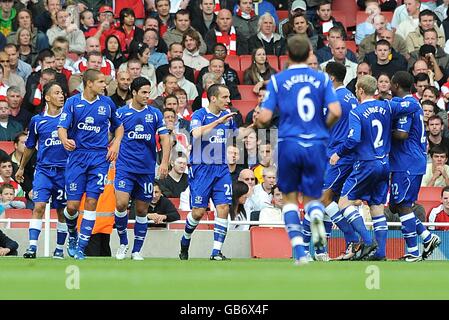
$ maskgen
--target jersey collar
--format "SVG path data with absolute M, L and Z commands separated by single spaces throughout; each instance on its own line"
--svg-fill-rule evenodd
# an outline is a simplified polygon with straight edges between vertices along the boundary
M 148 109 L 148 105 L 146 105 L 143 109 L 139 110 L 135 108 L 132 106 L 132 102 L 129 103 L 129 108 L 135 110 L 136 112 L 140 112 L 144 110 Z
M 62 107 L 59 113 L 55 115 L 49 115 L 47 111 L 48 110 L 48 106 L 49 105 L 45 104 L 45 110 L 43 116 L 55 118 L 61 115 L 62 111 Z
M 293 64 L 288 67 L 288 69 L 306 68 L 310 68 L 309 67 L 308 65 L 304 63 L 299 63 L 301 64 Z
M 94 101 L 90 101 L 88 100 L 84 97 L 84 93 L 82 93 L 81 96 L 81 100 L 83 100 L 89 103 L 90 104 L 92 104 L 99 100 L 99 95 L 97 95 L 96 99 Z
M 203 107 L 206 109 L 207 113 L 211 114 L 217 117 L 219 117 L 222 112 L 221 109 L 218 114 L 214 114 L 208 107 Z

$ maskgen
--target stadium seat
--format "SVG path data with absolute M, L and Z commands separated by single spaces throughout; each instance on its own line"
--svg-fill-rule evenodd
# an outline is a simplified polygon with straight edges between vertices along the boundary
M 210 59 L 214 56 L 211 54 L 206 54 L 208 55 L 203 55 L 203 57 L 210 61 Z
M 238 89 L 241 95 L 241 100 L 257 100 L 257 97 L 253 91 L 253 85 L 238 85 Z
M 244 82 L 244 71 L 240 70 L 236 70 L 238 77 L 240 83 L 243 84 Z
M 253 227 L 250 229 L 251 249 L 251 256 L 255 258 L 285 258 L 287 259 L 292 257 L 292 251 L 289 239 L 287 234 L 284 228 L 266 227 Z
M 442 187 L 421 187 L 418 196 L 418 201 L 422 200 L 423 201 L 436 201 L 440 202 L 441 196 Z
M 356 17 L 357 11 L 359 11 L 356 1 L 349 0 L 334 0 L 332 4 L 332 14 L 336 19 L 335 11 L 338 11 L 343 12 L 346 18 L 346 23 L 345 27 L 347 28 L 354 27 L 356 24 Z
M 277 71 L 279 71 L 279 60 L 278 56 L 274 55 L 268 55 L 267 58 L 270 65 Z
M 357 46 L 355 42 L 356 41 L 345 41 L 347 49 L 353 51 L 355 54 L 357 51 Z
M 285 66 L 285 64 L 286 64 L 288 60 L 288 56 L 287 55 L 283 55 L 279 57 L 279 64 L 280 70 L 284 70 Z
M 345 32 L 348 28 L 347 22 L 347 18 L 346 15 L 344 11 L 333 10 L 332 12 L 332 16 L 337 20 L 335 21 L 341 22 L 345 28 Z
M 287 10 L 277 10 L 276 12 L 278 16 L 279 20 L 280 21 L 281 21 L 289 17 L 289 11 Z
M 180 198 L 168 198 L 172 203 L 175 207 L 176 208 L 178 209 L 180 205 Z
M 225 60 L 226 64 L 227 62 L 231 68 L 237 71 L 237 70 L 241 70 L 240 63 L 240 61 L 239 56 L 235 55 L 228 55 Z
M 6 152 L 8 155 L 14 152 L 14 142 L 12 141 L 0 141 L 0 149 Z
M 244 71 L 251 66 L 252 59 L 251 55 L 241 55 L 240 58 L 240 66 L 242 71 Z
M 254 109 L 257 104 L 257 100 L 253 100 L 249 101 L 245 100 L 232 100 L 231 102 L 234 107 L 239 110 L 242 115 L 244 121 L 248 113 Z
M 31 209 L 8 209 L 6 210 L 5 211 L 5 218 L 18 219 L 31 219 L 32 211 Z M 26 222 L 13 222 L 15 223 L 11 223 L 11 228 L 28 228 L 30 223 Z M 50 209 L 50 219 L 57 219 L 57 214 L 56 210 L 52 209 L 51 211 Z M 51 229 L 56 229 L 56 223 L 50 223 Z

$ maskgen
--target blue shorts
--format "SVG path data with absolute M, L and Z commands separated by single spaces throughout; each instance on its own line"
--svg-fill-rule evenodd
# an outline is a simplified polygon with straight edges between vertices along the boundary
M 368 205 L 376 205 L 385 204 L 388 190 L 389 174 L 389 164 L 388 160 L 382 159 L 377 160 L 363 161 L 356 161 L 353 167 L 353 170 L 344 184 L 341 193 L 341 197 L 347 196 L 349 200 L 362 200 L 367 201 Z
M 227 165 L 217 164 L 200 164 L 196 165 L 192 165 L 189 171 L 190 203 L 192 208 L 208 208 L 209 199 L 211 198 L 215 206 L 232 203 L 232 179 Z
M 51 167 L 53 168 L 41 168 L 37 167 L 34 174 L 33 187 L 33 199 L 32 199 L 34 203 L 41 202 L 47 203 L 51 196 L 51 207 L 57 209 L 66 207 L 65 180 L 65 168 Z
M 293 192 L 301 192 L 303 195 L 317 199 L 321 197 L 324 179 L 324 174 L 326 166 L 326 146 L 324 142 L 316 141 L 308 143 L 304 143 L 296 141 L 282 141 L 278 143 L 279 151 L 279 157 L 278 184 L 280 191 L 286 194 Z
M 390 200 L 390 204 L 393 205 L 401 204 L 403 206 L 408 207 L 412 207 L 414 203 L 417 199 L 421 184 L 422 179 L 423 175 L 411 175 L 407 172 L 391 172 Z
M 80 201 L 84 193 L 86 193 L 86 197 L 97 199 L 104 190 L 104 186 L 106 181 L 110 163 L 106 159 L 107 152 L 74 151 L 69 154 L 66 170 L 66 186 L 67 200 Z
M 332 190 L 335 195 L 339 196 L 345 182 L 349 176 L 352 171 L 353 165 L 351 164 L 344 164 L 330 165 L 328 162 L 324 180 L 323 190 L 328 190 L 328 189 Z
M 115 190 L 124 192 L 129 193 L 132 199 L 134 199 L 149 203 L 152 199 L 153 195 L 153 185 L 155 174 L 140 174 L 128 172 L 117 168 L 116 173 L 114 184 Z

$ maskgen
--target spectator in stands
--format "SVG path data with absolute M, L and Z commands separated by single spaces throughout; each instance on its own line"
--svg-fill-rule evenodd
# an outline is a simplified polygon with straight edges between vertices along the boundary
M 309 67 L 317 71 L 321 71 L 320 65 L 317 58 L 315 54 L 310 54 L 306 62 Z M 288 60 L 286 63 L 288 64 Z
M 260 112 L 260 106 L 265 96 L 266 92 L 266 87 L 262 86 L 257 94 L 257 103 L 254 109 L 249 112 L 248 113 L 245 119 L 245 124 L 250 125 L 254 123 L 255 125 L 255 120 L 258 115 Z M 268 128 L 278 127 L 279 116 L 279 112 L 275 109 L 270 126 Z
M 93 37 L 89 37 L 86 41 L 86 54 L 73 64 L 73 67 L 76 73 L 83 73 L 87 68 L 87 61 L 86 56 L 91 52 L 101 52 L 100 42 L 97 38 Z M 115 69 L 114 64 L 103 56 L 102 59 L 100 71 L 106 76 L 110 76 L 111 78 L 115 79 Z
M 118 31 L 122 33 L 125 43 L 125 48 L 124 53 L 128 53 L 132 40 L 135 39 L 139 42 L 142 42 L 144 33 L 143 30 L 135 25 L 136 20 L 136 16 L 134 11 L 130 8 L 124 8 L 120 10 L 119 17 L 119 25 L 117 28 Z
M 67 81 L 67 83 L 74 72 L 73 68 L 69 66 L 66 66 L 67 55 L 67 51 L 60 47 L 55 47 L 57 48 L 52 48 L 52 52 L 54 53 L 55 57 L 55 66 L 54 68 L 57 73 L 64 75 Z
M 240 83 L 238 76 L 237 71 L 230 67 L 229 63 L 226 63 L 227 51 L 226 47 L 222 43 L 217 43 L 213 49 L 213 56 L 210 61 L 216 58 L 221 59 L 224 63 L 224 71 L 222 76 L 228 86 L 229 83 L 233 83 L 238 86 Z M 205 73 L 210 72 L 210 65 L 206 69 L 206 67 L 201 70 L 198 77 L 198 83 L 197 87 L 200 92 L 200 86 L 202 86 L 202 78 Z
M 7 38 L 7 42 L 19 45 L 19 38 L 18 34 L 21 29 L 26 29 L 30 32 L 31 38 L 30 44 L 31 46 L 31 51 L 37 53 L 45 49 L 49 48 L 48 38 L 47 35 L 36 27 L 37 25 L 33 24 L 33 19 L 31 11 L 25 8 L 18 10 L 16 18 L 17 24 L 18 22 L 17 30 L 10 33 Z
M 190 110 L 189 105 L 187 98 L 187 94 L 185 90 L 181 88 L 178 88 L 174 90 L 173 94 L 177 97 L 178 101 L 178 107 L 176 110 L 178 118 L 181 118 L 185 120 L 190 122 L 192 114 Z
M 381 73 L 386 73 L 390 79 L 397 71 L 403 71 L 407 68 L 407 63 L 405 59 L 400 54 L 396 52 L 392 52 L 390 43 L 386 40 L 380 39 L 376 44 L 374 55 L 371 53 L 365 56 L 365 61 L 371 65 L 372 75 L 377 79 Z M 375 60 L 373 61 L 374 56 L 375 56 Z
M 397 5 L 397 1 L 395 0 L 381 0 L 380 3 L 380 9 L 383 11 L 394 11 Z M 368 4 L 374 1 L 378 2 L 377 1 L 379 0 L 356 0 L 357 4 L 361 10 L 365 10 Z
M 13 141 L 16 136 L 19 132 L 23 131 L 22 125 L 18 122 L 12 119 L 10 115 L 11 111 L 6 98 L 0 99 L 0 141 Z
M 231 220 L 236 221 L 250 221 L 250 215 L 246 212 L 245 208 L 245 204 L 248 200 L 250 189 L 248 185 L 244 182 L 240 181 L 236 181 L 232 183 L 232 203 L 230 207 L 230 214 Z M 241 230 L 239 231 L 249 230 L 250 225 L 234 225 L 230 228 L 233 230 Z
M 242 37 L 242 41 L 248 41 L 250 38 L 258 33 L 258 23 L 259 17 L 255 13 L 253 4 L 253 0 L 239 0 L 239 4 L 237 5 L 237 9 L 235 14 L 233 17 L 233 24 L 235 28 L 237 33 Z
M 445 107 L 445 103 L 443 97 L 440 97 L 440 93 L 438 89 L 437 89 L 433 86 L 427 86 L 424 90 L 422 95 L 422 99 L 420 101 L 421 103 L 426 100 L 428 100 L 434 103 L 436 107 L 435 111 L 443 120 L 445 128 L 445 131 L 447 131 L 448 123 L 448 115 Z
M 192 29 L 185 32 L 182 40 L 182 44 L 184 48 L 182 60 L 183 58 L 185 65 L 190 67 L 195 70 L 199 71 L 203 68 L 209 66 L 209 61 L 200 54 L 199 50 L 200 42 L 199 33 Z
M 306 15 L 300 13 L 296 13 L 289 21 L 289 23 L 285 26 L 284 31 L 284 37 L 287 38 L 294 34 L 299 34 L 306 35 L 309 39 L 312 45 L 313 51 L 317 51 L 317 49 L 323 47 L 324 45 L 321 40 L 313 29 L 313 27 L 308 21 Z
M 428 122 L 429 118 L 436 114 L 437 107 L 435 103 L 429 100 L 427 100 L 421 99 L 421 103 L 420 101 L 423 111 L 423 121 L 425 126 L 425 130 L 427 135 L 429 134 L 429 126 Z
M 419 49 L 424 43 L 423 32 L 431 29 L 435 29 L 438 35 L 437 43 L 440 47 L 444 47 L 445 43 L 445 38 L 444 34 L 440 29 L 436 23 L 435 16 L 433 12 L 429 10 L 423 10 L 419 15 L 419 26 L 414 29 L 410 32 L 408 34 L 406 38 L 407 47 L 409 52 L 410 53 Z
M 237 86 L 239 83 L 238 78 L 234 78 L 233 70 L 229 68 L 227 73 L 225 67 L 226 69 L 225 63 L 222 59 L 218 58 L 212 58 L 208 67 L 206 70 L 214 74 L 215 74 L 217 82 L 225 84 L 229 89 L 231 94 L 230 99 L 233 100 L 240 100 L 241 96 Z M 202 77 L 203 69 L 200 73 L 198 83 L 198 87 L 202 87 L 203 80 Z
M 15 190 L 13 186 L 9 184 L 5 183 L 7 184 L 2 184 L 0 187 L 0 192 L 1 200 L 0 205 L 1 205 L 6 209 L 22 209 L 26 208 L 26 204 L 22 201 L 18 200 L 14 200 L 15 196 Z
M 444 72 L 444 69 L 440 66 L 436 60 L 436 50 L 434 46 L 428 45 L 424 45 L 419 49 L 420 53 L 420 57 L 413 63 L 414 69 L 418 69 L 419 66 L 422 66 L 423 70 L 419 72 L 424 72 L 428 74 L 430 82 L 433 86 L 437 86 L 438 88 L 444 84 L 447 78 Z
M 274 221 L 281 222 L 283 221 L 282 208 L 284 204 L 283 200 L 283 196 L 277 185 L 274 185 L 271 189 L 270 195 L 272 196 L 271 206 L 263 208 L 260 212 L 259 217 L 260 222 Z M 260 225 L 263 227 L 282 227 L 282 225 Z
M 34 115 L 39 113 L 43 111 L 44 104 L 42 94 L 43 90 L 43 86 L 51 81 L 56 80 L 57 72 L 51 68 L 47 68 L 39 72 L 39 77 L 37 83 L 30 84 L 30 90 L 25 97 L 23 101 L 25 107 L 28 111 Z M 34 80 L 31 75 L 28 80 Z
M 377 79 L 378 88 L 375 94 L 375 98 L 381 100 L 388 100 L 392 99 L 391 84 L 391 80 L 388 74 L 386 73 L 380 73 Z
M 330 45 L 333 41 L 338 40 L 343 40 L 343 30 L 338 27 L 332 27 L 328 32 L 325 40 L 324 41 L 324 46 L 319 49 L 315 51 L 315 54 L 319 64 L 320 64 L 332 58 L 332 54 L 331 52 Z M 347 49 L 347 54 L 346 58 L 354 62 L 357 62 L 357 58 L 355 54 L 351 49 Z
M 247 134 L 244 138 L 244 165 L 247 167 L 251 167 L 257 164 L 258 162 L 258 153 L 257 149 L 258 147 L 258 143 L 256 131 L 252 130 L 247 133 Z
M 159 24 L 159 36 L 162 38 L 169 28 L 173 28 L 175 26 L 174 22 L 174 18 L 170 13 L 170 1 L 168 0 L 155 0 L 155 4 L 157 13 L 156 18 L 158 20 Z
M 436 65 L 444 71 L 449 67 L 449 54 L 445 53 L 443 48 L 438 43 L 438 32 L 434 28 L 430 28 L 430 29 L 423 31 L 423 38 L 424 44 L 417 50 L 410 52 L 409 67 L 411 67 L 414 63 L 414 62 L 421 58 L 426 58 L 430 62 L 431 57 L 429 53 L 432 53 L 436 61 Z M 429 46 L 433 47 L 434 49 L 430 48 Z
M 319 43 L 323 44 L 327 37 L 331 28 L 336 27 L 342 31 L 343 35 L 343 40 L 346 40 L 346 36 L 345 27 L 342 23 L 336 20 L 332 15 L 331 0 L 322 0 L 318 5 L 316 10 L 316 14 L 312 20 L 312 24 L 316 32 L 321 39 Z
M 24 129 L 28 128 L 28 125 L 32 117 L 32 115 L 29 111 L 22 107 L 22 98 L 20 94 L 20 88 L 13 86 L 7 89 L 7 99 L 10 111 L 10 118 L 16 121 L 21 124 Z
M 190 13 L 186 10 L 179 10 L 175 16 L 175 28 L 170 29 L 164 34 L 163 38 L 169 47 L 173 43 L 181 43 L 184 35 L 189 30 L 196 33 L 200 41 L 199 50 L 199 54 L 205 54 L 207 50 L 206 45 L 201 35 L 196 30 L 191 27 Z
M 276 26 L 274 19 L 269 13 L 265 13 L 264 15 L 260 16 L 258 23 L 258 33 L 249 38 L 248 45 L 249 52 L 253 52 L 257 48 L 265 48 L 266 55 L 274 55 L 279 56 L 285 54 L 286 46 L 285 39 L 275 32 Z
M 165 197 L 172 198 L 179 198 L 181 193 L 187 189 L 188 185 L 188 175 L 186 174 L 187 164 L 187 157 L 183 154 L 178 154 L 171 159 L 171 169 L 168 174 L 166 178 L 158 181 L 162 193 Z
M 14 2 L 13 0 L 2 0 L 0 3 L 1 14 L 0 17 L 0 31 L 5 37 L 9 35 L 9 33 L 13 31 L 14 20 L 16 16 L 16 10 L 17 9 L 13 8 Z
M 407 47 L 405 40 L 400 37 L 402 36 L 396 35 L 392 30 L 383 29 L 379 30 L 377 29 L 373 34 L 369 35 L 363 39 L 358 48 L 358 60 L 359 62 L 364 60 L 366 55 L 374 51 L 376 45 L 379 40 L 385 40 L 389 42 L 392 49 L 392 53 L 396 52 L 402 55 L 406 60 L 409 59 L 410 55 L 408 52 Z
M 200 109 L 203 107 L 208 107 L 209 103 L 209 101 L 207 97 L 207 91 L 209 87 L 213 84 L 216 84 L 220 83 L 215 74 L 211 72 L 206 72 L 202 77 L 202 90 L 192 103 L 192 112 L 196 112 L 195 111 Z M 199 86 L 197 86 L 198 90 Z
M 159 32 L 159 20 L 152 16 L 147 16 L 144 21 L 143 30 L 145 31 L 149 29 L 153 29 L 157 31 L 157 38 L 158 40 L 155 49 L 157 52 L 167 54 L 168 50 L 168 47 L 164 40 L 160 37 Z M 151 44 L 146 43 L 148 44 L 150 48 L 152 48 Z
M 94 28 L 95 22 L 94 16 L 92 11 L 88 9 L 86 9 L 80 13 L 80 30 L 85 34 L 92 28 Z
M 240 173 L 238 180 L 239 181 L 243 182 L 248 185 L 249 189 L 248 196 L 248 198 L 244 205 L 246 213 L 250 216 L 253 211 L 254 211 L 255 205 L 251 199 L 252 193 L 253 195 L 254 188 L 256 185 L 256 179 L 252 170 L 248 169 L 243 169 Z
M 147 218 L 151 221 L 157 226 L 165 223 L 179 220 L 180 216 L 176 208 L 170 200 L 161 192 L 161 188 L 158 182 L 156 180 L 153 184 L 153 196 L 148 209 L 148 213 Z
M 233 182 L 238 180 L 241 171 L 246 168 L 240 163 L 240 151 L 238 147 L 234 145 L 230 144 L 227 147 L 227 163 L 231 176 Z
M 132 80 L 140 76 L 141 76 L 149 80 L 152 86 L 152 90 L 150 95 L 150 99 L 154 99 L 156 96 L 156 89 L 155 89 L 157 81 L 156 80 L 156 71 L 153 65 L 148 63 L 150 52 L 148 45 L 144 43 L 134 43 L 132 47 L 130 48 L 129 53 L 128 62 L 124 62 L 119 68 L 119 71 L 124 71 L 128 69 L 128 64 L 132 61 L 136 60 L 140 62 L 141 66 L 141 70 L 139 75 L 135 75 L 131 74 Z
M 18 55 L 20 60 L 30 65 L 30 67 L 35 64 L 37 57 L 38 53 L 34 51 L 33 52 L 33 48 L 31 44 L 31 33 L 28 29 L 20 28 L 17 31 L 17 42 L 16 40 L 18 51 Z
M 15 191 L 14 197 L 23 197 L 25 196 L 22 187 L 12 178 L 13 170 L 12 161 L 8 158 L 5 159 L 0 159 L 0 186 L 6 184 L 12 185 Z
M 179 88 L 176 77 L 170 74 L 167 74 L 162 81 L 164 90 L 157 98 L 153 100 L 153 106 L 157 107 L 158 108 L 162 111 L 164 108 L 164 99 L 169 95 L 173 94 L 174 90 L 178 88 Z
M 404 3 L 407 12 L 407 16 L 403 20 L 403 21 L 399 23 L 393 24 L 393 27 L 396 27 L 396 34 L 400 35 L 403 39 L 407 39 L 408 34 L 418 28 L 419 24 L 419 18 L 421 6 L 420 0 L 405 0 Z M 394 16 L 393 21 L 394 23 Z M 396 16 L 396 11 L 395 14 Z
M 199 6 L 200 12 L 193 16 L 192 21 L 192 25 L 201 35 L 204 39 L 208 31 L 213 29 L 217 26 L 216 23 L 216 16 L 214 13 L 214 9 L 215 5 L 214 0 L 200 0 Z M 194 1 L 190 1 L 191 4 Z
M 0 230 L 0 256 L 17 256 L 18 254 L 17 250 L 19 246 L 17 242 L 11 239 L 5 234 L 4 234 L 2 230 Z
M 7 85 L 8 86 L 16 86 L 20 88 L 21 94 L 23 97 L 26 93 L 25 89 L 25 85 L 24 81 L 21 77 L 16 74 L 11 72 L 11 70 L 9 60 L 9 56 L 6 52 L 2 51 L 0 53 L 0 64 L 2 65 L 3 69 L 3 76 L 2 80 L 3 84 Z
M 186 94 L 184 90 L 178 87 L 174 89 L 172 94 L 165 97 L 164 102 L 164 108 L 170 108 L 174 110 L 176 114 L 174 124 L 174 128 L 175 132 L 185 132 L 185 133 L 189 132 L 190 124 L 190 119 L 191 115 L 188 110 L 186 110 L 187 103 Z M 180 106 L 182 103 L 184 106 Z
M 169 47 L 169 51 L 167 56 L 168 60 L 169 61 L 174 58 L 178 58 L 182 59 L 183 55 L 183 51 L 184 49 L 182 44 L 181 43 L 173 42 Z M 159 66 L 156 70 L 156 74 L 157 82 L 160 83 L 163 79 L 169 72 L 169 64 Z M 194 71 L 194 69 L 188 66 L 185 66 L 185 77 L 188 81 L 195 82 Z
M 27 63 L 19 59 L 19 54 L 17 46 L 14 44 L 7 44 L 4 49 L 4 51 L 8 54 L 11 72 L 13 74 L 15 74 L 22 78 L 26 83 L 26 81 L 28 77 L 32 72 L 32 66 Z
M 431 210 L 426 220 L 431 223 L 449 223 L 449 186 L 445 186 L 441 192 L 441 205 Z M 428 230 L 434 230 L 447 231 L 449 230 L 449 226 L 428 226 Z
M 59 36 L 65 36 L 69 41 L 69 52 L 73 52 L 79 54 L 83 54 L 86 46 L 86 41 L 83 32 L 79 30 L 78 26 L 72 23 L 69 18 L 69 13 L 65 10 L 61 10 L 56 13 L 56 23 L 46 32 L 49 42 L 49 44 L 52 45 L 55 38 Z
M 125 63 L 126 59 L 123 53 L 122 52 L 119 40 L 116 35 L 112 34 L 107 37 L 106 42 L 105 48 L 102 53 L 104 57 L 113 63 L 115 69 L 119 68 L 121 64 Z
M 254 203 L 254 208 L 253 206 L 252 211 L 259 211 L 267 207 L 271 206 L 272 196 L 271 192 L 271 188 L 276 184 L 276 169 L 273 167 L 265 167 L 263 170 L 263 178 L 264 182 L 256 185 L 250 197 L 251 202 Z
M 440 68 L 434 69 L 436 68 L 431 69 L 429 68 L 429 64 L 427 59 L 418 59 L 413 65 L 412 69 L 412 73 L 415 77 L 421 73 L 423 73 L 427 75 L 429 79 L 429 83 L 426 85 L 431 85 L 440 88 L 445 82 L 444 73 L 440 72 L 435 73 L 433 70 L 438 71 L 442 71 L 441 70 Z
M 12 176 L 15 177 L 15 176 L 20 164 L 20 161 L 23 156 L 25 148 L 25 143 L 27 139 L 28 134 L 24 131 L 17 134 L 14 140 L 14 150 L 9 156 L 12 162 L 13 172 Z M 24 175 L 24 180 L 19 184 L 28 198 L 30 196 L 30 192 L 33 188 L 32 184 L 33 182 L 36 163 L 37 157 L 37 153 L 33 153 L 30 159 L 25 167 L 23 177 Z
M 439 147 L 440 149 L 449 150 L 449 139 L 443 136 L 443 121 L 441 117 L 435 114 L 428 118 L 428 125 L 429 129 L 428 138 L 428 146 L 429 150 L 433 150 L 435 147 Z M 425 103 L 423 106 L 423 109 L 425 105 L 429 105 L 429 103 Z
M 428 74 L 426 73 L 421 72 L 414 76 L 414 87 L 416 91 L 413 95 L 414 98 L 418 100 L 418 101 L 422 99 L 423 92 L 426 87 L 430 85 L 430 79 Z
M 187 92 L 188 100 L 194 100 L 198 95 L 197 89 L 193 83 L 185 78 L 185 68 L 183 60 L 180 58 L 172 58 L 169 63 L 169 73 L 175 76 L 179 87 L 184 89 Z M 164 87 L 162 81 L 158 86 L 158 91 L 161 95 L 164 91 Z
M 432 161 L 430 164 L 427 164 L 426 173 L 423 177 L 422 181 L 421 186 L 438 187 L 444 187 L 449 185 L 449 167 L 446 163 L 448 159 L 448 150 L 439 146 L 435 146 L 430 150 L 430 154 Z
M 69 50 L 69 44 L 68 40 L 64 37 L 58 37 L 53 41 L 52 52 L 54 49 L 58 50 L 62 50 L 65 52 L 66 58 L 64 65 L 64 68 L 69 69 L 72 73 L 72 74 L 76 72 L 73 66 L 74 65 L 74 61 L 69 57 L 68 58 Z M 98 50 L 99 48 L 99 42 L 98 44 Z
M 155 29 L 149 28 L 145 30 L 143 38 L 143 43 L 147 44 L 150 49 L 150 55 L 148 61 L 148 63 L 153 65 L 155 69 L 156 69 L 162 65 L 168 64 L 167 55 L 164 53 L 156 51 L 160 41 L 158 31 Z
M 364 75 L 371 75 L 371 69 L 370 65 L 366 62 L 362 62 L 357 65 L 357 73 L 356 77 L 351 80 L 346 86 L 348 90 L 350 90 L 354 95 L 355 93 L 355 88 L 357 80 Z
M 324 70 L 328 62 L 337 62 L 343 64 L 346 68 L 347 72 L 344 81 L 345 87 L 350 81 L 356 77 L 357 73 L 357 64 L 351 61 L 346 58 L 347 52 L 346 43 L 342 40 L 336 40 L 332 42 L 331 47 L 332 58 L 326 61 L 320 65 L 321 69 Z
M 216 28 L 209 30 L 206 35 L 204 40 L 205 40 L 207 47 L 207 54 L 213 54 L 213 49 L 216 43 L 220 43 L 224 44 L 226 48 L 229 55 L 240 55 L 248 53 L 248 45 L 245 41 L 239 40 L 242 39 L 239 34 L 233 25 L 232 19 L 232 15 L 230 11 L 226 9 L 219 10 L 217 17 L 217 24 Z
M 110 34 L 115 34 L 119 40 L 122 51 L 125 52 L 126 48 L 125 36 L 124 36 L 123 32 L 117 30 L 115 26 L 113 11 L 112 7 L 104 5 L 99 8 L 98 14 L 98 19 L 99 25 L 95 28 L 93 28 L 87 32 L 85 36 L 86 38 L 93 37 L 99 39 L 101 51 L 105 49 L 106 39 Z
M 266 168 L 272 167 L 275 163 L 274 156 L 274 146 L 272 146 L 270 141 L 265 141 L 267 142 L 261 143 L 258 146 L 258 161 L 256 165 L 252 166 L 251 165 L 251 170 L 253 170 L 258 183 L 263 183 L 264 181 L 263 170 Z
M 358 46 L 367 36 L 372 34 L 378 29 L 383 29 L 387 28 L 387 22 L 385 16 L 381 12 L 381 10 L 378 1 L 371 0 L 366 6 L 365 11 L 367 15 L 367 19 L 363 22 L 357 25 L 356 28 L 355 41 Z
M 62 9 L 60 0 L 44 0 L 44 5 L 45 11 L 41 14 L 40 14 L 35 17 L 34 24 L 41 32 L 46 33 L 48 29 L 52 28 L 53 22 L 56 18 L 56 13 Z
M 170 95 L 164 98 L 164 105 L 163 114 L 165 123 L 170 135 L 171 143 L 173 152 L 179 152 L 183 154 L 188 154 L 190 148 L 189 141 L 187 137 L 188 131 L 189 126 L 187 121 L 181 118 L 178 118 L 175 111 L 178 106 L 178 101 L 175 95 Z M 187 127 L 185 126 L 187 123 Z
M 252 62 L 249 68 L 244 71 L 244 75 L 243 80 L 245 85 L 254 85 L 253 91 L 256 93 L 259 92 L 260 88 L 270 80 L 271 76 L 275 74 L 276 70 L 269 64 L 265 50 L 263 47 L 252 50 Z
M 117 108 L 124 106 L 129 103 L 132 98 L 132 94 L 130 89 L 131 79 L 130 73 L 126 70 L 124 71 L 118 71 L 116 81 L 117 79 L 117 87 L 116 91 L 111 97 Z
M 14 168 L 16 168 L 20 166 L 20 162 L 23 156 L 25 148 L 25 143 L 27 139 L 27 134 L 25 131 L 18 133 L 14 139 L 14 151 L 10 154 L 10 158 L 12 162 L 13 167 L 13 175 L 14 177 L 16 171 Z
M 291 31 L 290 22 L 291 24 L 292 19 L 296 14 L 300 14 L 304 15 L 306 14 L 307 6 L 306 2 L 302 0 L 296 0 L 291 3 L 290 9 L 288 13 L 288 18 L 285 19 L 280 22 L 278 27 L 278 31 L 281 36 L 285 38 Z

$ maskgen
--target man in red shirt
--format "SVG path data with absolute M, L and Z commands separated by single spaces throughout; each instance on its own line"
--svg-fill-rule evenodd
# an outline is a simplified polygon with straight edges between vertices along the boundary
M 427 218 L 428 222 L 432 223 L 437 222 L 445 223 L 449 223 L 449 186 L 447 186 L 442 189 L 441 195 L 441 199 L 442 203 L 441 205 L 437 207 L 432 209 Z M 449 226 L 429 226 L 428 229 L 431 230 L 440 230 L 445 231 L 449 230 Z

